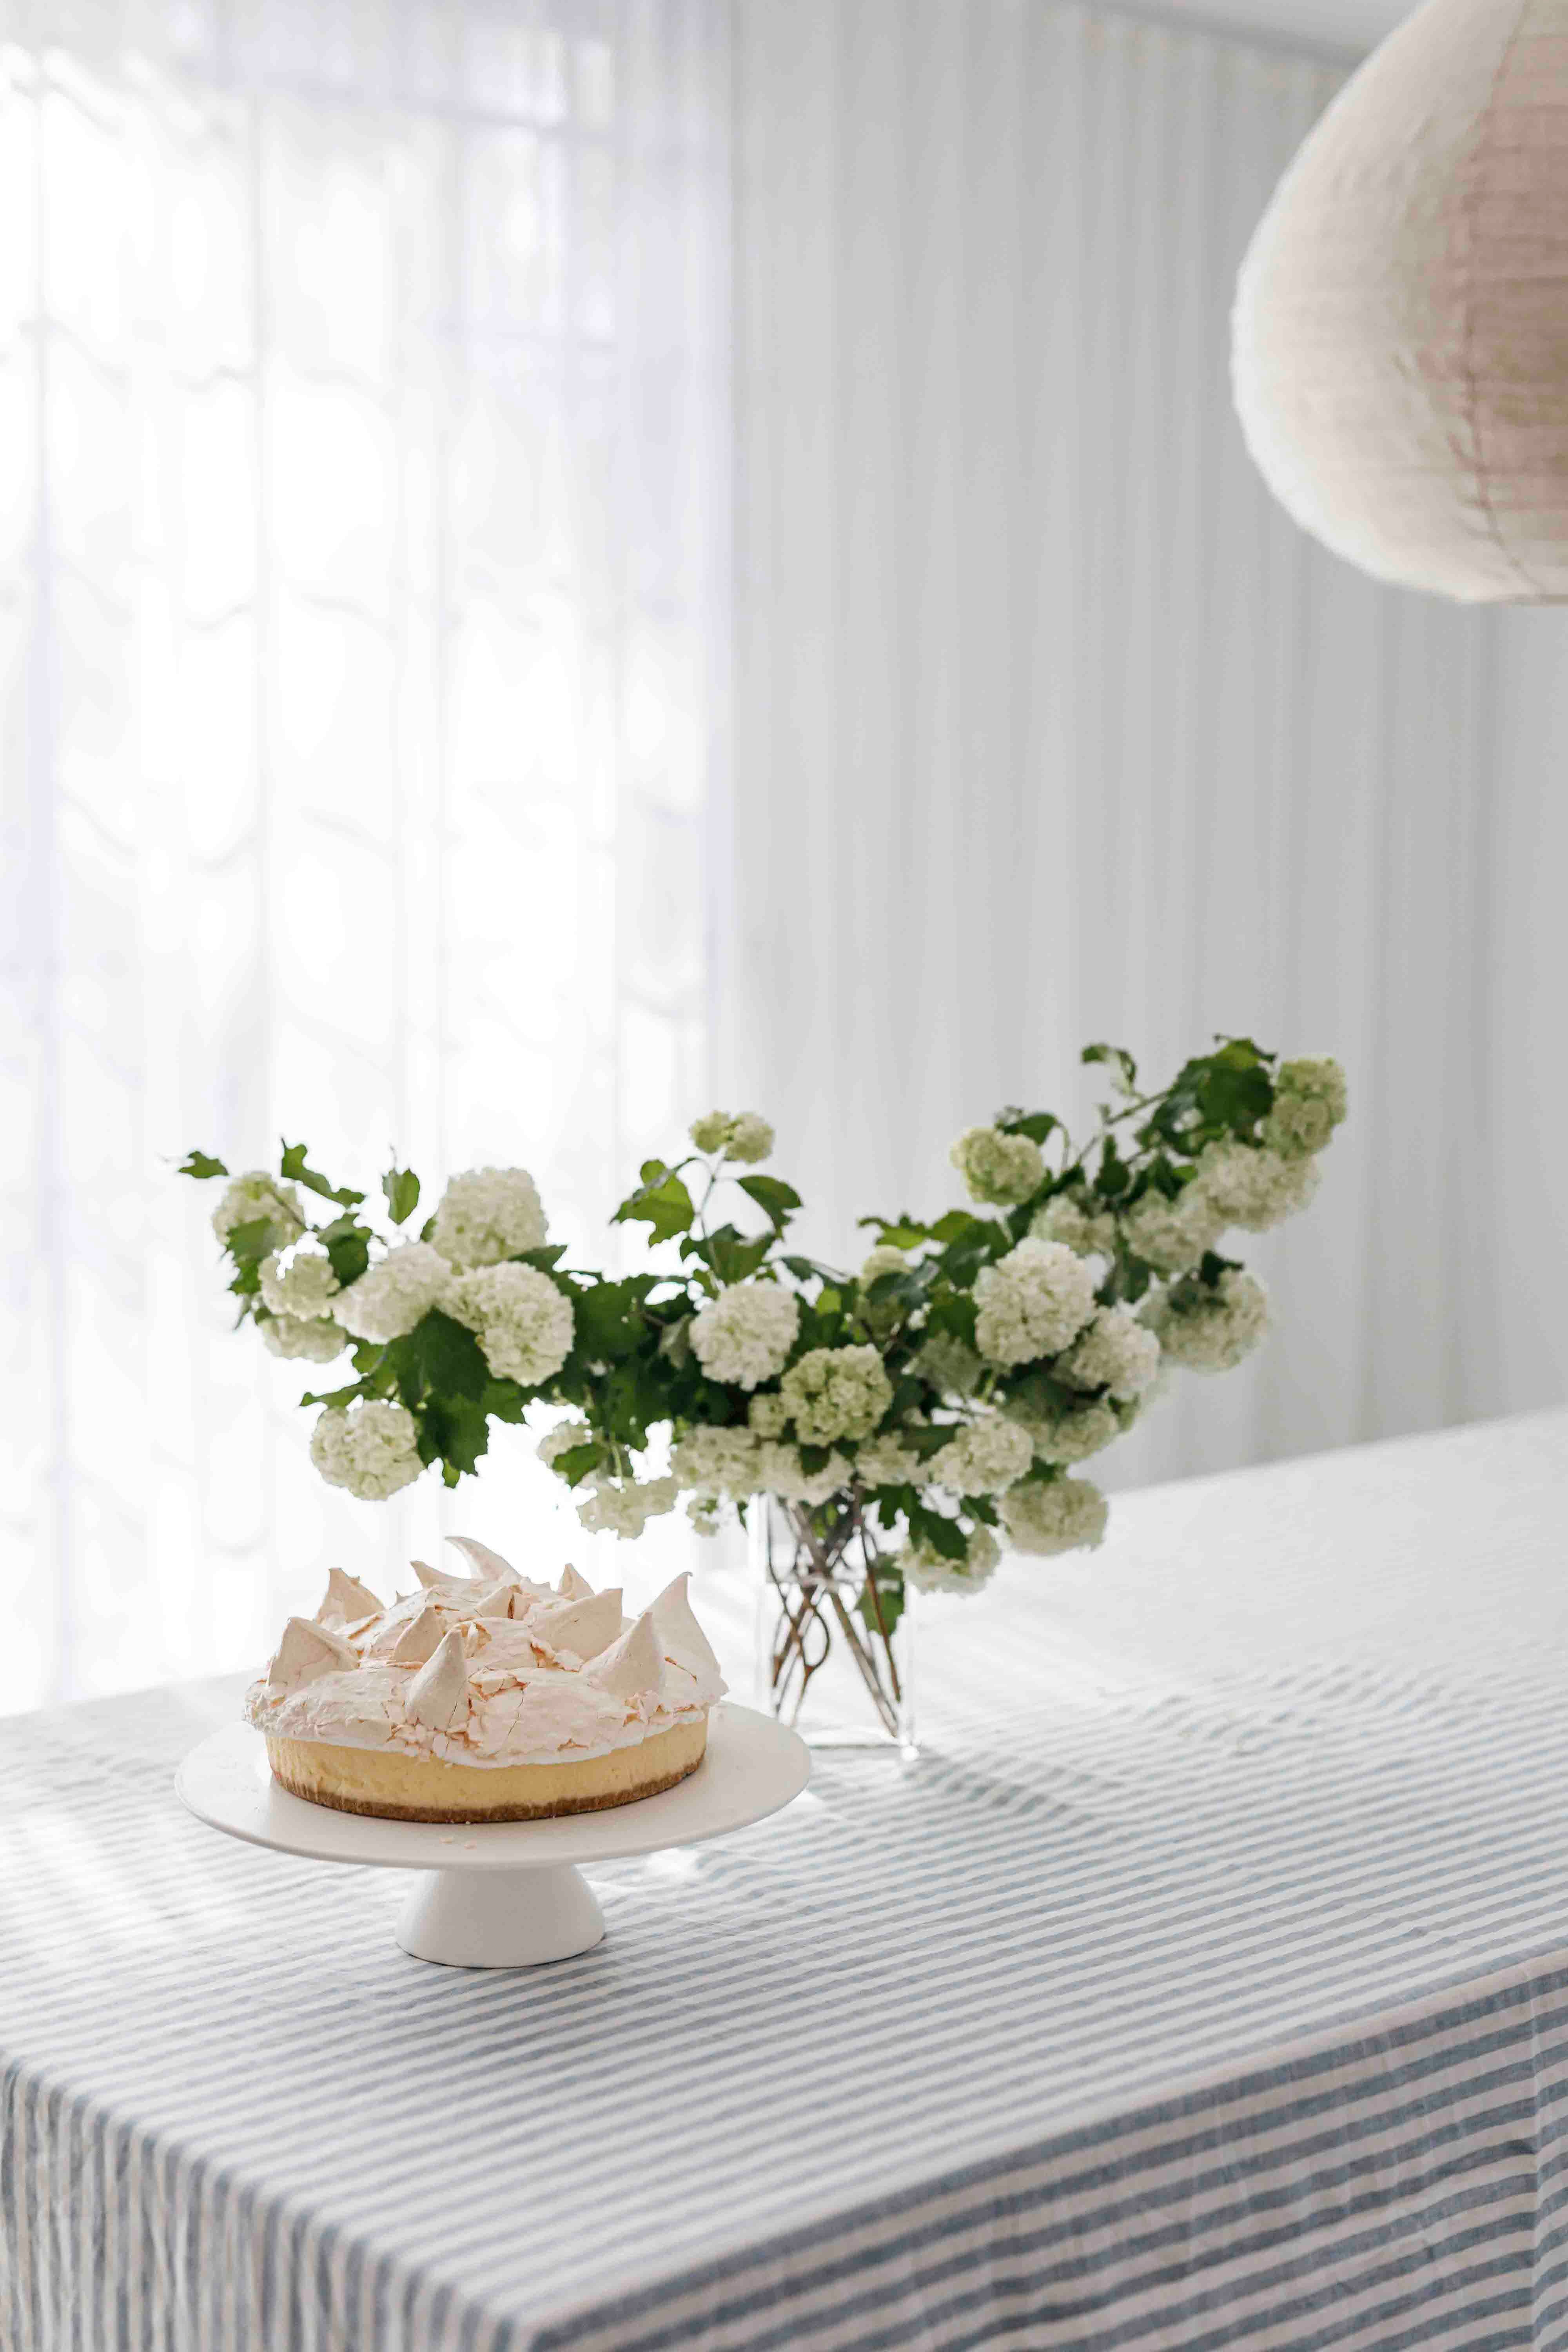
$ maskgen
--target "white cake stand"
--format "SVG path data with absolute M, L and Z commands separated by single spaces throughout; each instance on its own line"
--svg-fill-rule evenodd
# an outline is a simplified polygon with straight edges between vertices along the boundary
M 726 1703 L 711 1711 L 706 1758 L 694 1773 L 672 1789 L 623 1807 L 537 1822 L 447 1826 L 359 1816 L 310 1803 L 286 1792 L 272 1780 L 261 1736 L 241 1722 L 216 1733 L 187 1755 L 176 1776 L 176 1791 L 189 1810 L 211 1827 L 263 1847 L 325 1862 L 384 1867 L 417 1874 L 395 1932 L 401 1948 L 421 1960 L 472 1968 L 521 1968 L 569 1957 L 596 1946 L 605 1933 L 602 1912 L 579 1867 L 702 1843 L 754 1823 L 787 1805 L 807 1785 L 810 1755 L 799 1737 L 761 1714 Z

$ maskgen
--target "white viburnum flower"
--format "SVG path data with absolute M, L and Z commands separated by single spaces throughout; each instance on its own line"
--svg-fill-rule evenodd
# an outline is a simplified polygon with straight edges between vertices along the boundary
M 962 1429 L 925 1465 L 925 1479 L 963 1496 L 1003 1493 L 1031 1467 L 1034 1449 L 1028 1433 L 1016 1422 L 998 1413 L 991 1413 Z
M 759 1439 L 781 1438 L 788 1428 L 790 1410 L 788 1401 L 775 1391 L 753 1394 L 748 1408 L 748 1425 Z
M 1118 1305 L 1100 1309 L 1076 1342 L 1063 1364 L 1058 1367 L 1059 1375 L 1074 1386 L 1088 1389 L 1106 1389 L 1116 1401 L 1128 1401 L 1140 1395 L 1159 1375 L 1161 1354 L 1158 1339 L 1128 1306 Z
M 690 1123 L 689 1136 L 699 1150 L 742 1164 L 752 1164 L 769 1158 L 775 1145 L 774 1129 L 758 1114 L 713 1111 Z
M 732 1121 L 724 1156 L 731 1160 L 745 1164 L 754 1164 L 768 1158 L 773 1150 L 775 1139 L 774 1131 L 771 1124 L 756 1113 L 742 1113 Z
M 1018 1405 L 1011 1404 L 1005 1409 L 1029 1435 L 1035 1454 L 1040 1461 L 1064 1466 L 1088 1459 L 1114 1442 L 1131 1423 L 1109 1399 L 1085 1400 L 1081 1404 L 1063 1412 L 1038 1418 L 1027 1416 Z
M 341 1286 L 325 1252 L 300 1244 L 283 1255 L 273 1255 L 263 1260 L 259 1268 L 260 1293 L 265 1305 L 274 1317 L 317 1319 L 331 1312 L 330 1303 Z
M 892 1402 L 892 1388 L 877 1348 L 866 1344 L 812 1349 L 785 1373 L 780 1385 L 799 1443 L 826 1445 L 839 1440 L 869 1437 Z
M 725 1288 L 697 1313 L 689 1327 L 691 1346 L 709 1379 L 751 1391 L 781 1372 L 798 1333 L 799 1305 L 792 1293 L 771 1282 L 747 1281 Z
M 703 1425 L 693 1428 L 675 1444 L 671 1455 L 671 1472 L 681 1486 L 715 1498 L 724 1496 L 742 1499 L 759 1488 L 759 1442 L 751 1430 L 742 1426 L 714 1427 Z
M 889 1275 L 904 1273 L 908 1267 L 908 1260 L 903 1251 L 890 1244 L 878 1244 L 868 1252 L 859 1269 L 859 1280 L 867 1288 L 879 1279 Z
M 1001 1549 L 989 1528 L 977 1528 L 968 1538 L 965 1557 L 962 1562 L 949 1559 L 922 1538 L 910 1543 L 897 1558 L 907 1581 L 920 1591 L 967 1594 L 976 1591 L 989 1580 L 1001 1559 Z
M 797 1446 L 777 1441 L 762 1443 L 758 1447 L 755 1466 L 756 1489 L 770 1492 L 786 1501 L 803 1502 L 814 1506 L 826 1500 L 832 1495 L 849 1484 L 853 1473 L 846 1458 L 835 1452 L 822 1470 L 814 1473 L 805 1471 Z
M 299 1239 L 306 1228 L 298 1191 L 290 1182 L 275 1179 L 264 1171 L 251 1171 L 231 1179 L 212 1214 L 212 1227 L 219 1241 L 226 1244 L 233 1229 L 266 1217 L 279 1232 L 285 1246 Z
M 1288 1158 L 1267 1147 L 1252 1147 L 1233 1137 L 1208 1144 L 1199 1157 L 1194 1187 L 1222 1218 L 1225 1224 L 1257 1233 L 1265 1232 L 1308 1205 L 1321 1181 L 1321 1168 L 1311 1157 Z
M 674 1508 L 680 1491 L 675 1477 L 667 1476 L 649 1481 L 592 1479 L 584 1499 L 579 1503 L 577 1515 L 581 1525 L 589 1532 L 608 1532 L 628 1541 L 641 1537 L 648 1518 L 666 1513 Z
M 1157 1191 L 1149 1191 L 1121 1220 L 1122 1234 L 1130 1249 L 1164 1276 L 1179 1275 L 1196 1265 L 1207 1251 L 1213 1249 L 1226 1228 L 1222 1212 L 1191 1181 L 1174 1202 Z
M 1262 1127 L 1263 1141 L 1289 1159 L 1318 1152 L 1325 1147 L 1348 1111 L 1348 1093 L 1343 1069 L 1331 1056 L 1298 1058 L 1282 1064 L 1277 1076 L 1275 1102 Z
M 448 1312 L 475 1330 L 487 1362 L 499 1377 L 512 1379 L 528 1387 L 539 1386 L 559 1370 L 571 1349 L 574 1326 L 573 1303 L 549 1276 L 539 1269 L 514 1262 L 484 1266 L 453 1280 L 445 1304 Z
M 1058 1353 L 1074 1339 L 1094 1312 L 1096 1285 L 1091 1268 L 1064 1244 L 1027 1237 L 1003 1258 L 984 1267 L 976 1277 L 973 1293 L 979 1308 L 975 1339 L 981 1355 L 994 1363 L 1009 1366 Z
M 972 1198 L 980 1202 L 1004 1206 L 1016 1205 L 1028 1198 L 1045 1179 L 1045 1164 L 1039 1147 L 1026 1136 L 1010 1134 L 990 1125 L 968 1128 L 952 1145 L 949 1159 L 963 1178 Z
M 1004 1497 L 998 1508 L 1013 1550 L 1033 1556 L 1050 1556 L 1079 1549 L 1095 1549 L 1103 1538 L 1110 1507 L 1104 1496 L 1090 1481 L 1067 1476 L 1047 1483 L 1033 1483 L 1015 1487 Z
M 926 1474 L 920 1456 L 896 1432 L 874 1436 L 858 1445 L 854 1465 L 855 1478 L 866 1488 L 923 1483 Z
M 685 1507 L 685 1515 L 694 1533 L 706 1539 L 718 1537 L 721 1526 L 721 1504 L 718 1497 L 698 1494 L 689 1495 Z
M 310 1458 L 323 1478 L 362 1499 L 383 1500 L 415 1481 L 425 1469 L 417 1450 L 416 1423 L 404 1406 L 384 1401 L 359 1402 L 348 1409 L 328 1408 L 320 1415 L 310 1437 Z
M 927 1338 L 913 1360 L 913 1369 L 931 1385 L 942 1392 L 965 1399 L 975 1393 L 984 1370 L 981 1358 L 968 1344 L 955 1334 L 938 1331 Z
M 429 1239 L 434 1247 L 454 1268 L 468 1269 L 493 1265 L 542 1246 L 548 1224 L 532 1177 L 521 1169 L 482 1168 L 458 1174 L 448 1181 L 436 1213 Z
M 1030 1236 L 1062 1243 L 1080 1256 L 1098 1255 L 1109 1258 L 1115 1253 L 1116 1222 L 1110 1211 L 1091 1211 L 1081 1199 L 1068 1193 L 1058 1193 L 1036 1213 L 1030 1223 Z
M 327 1363 L 341 1355 L 349 1342 L 342 1329 L 330 1318 L 301 1319 L 291 1316 L 269 1317 L 258 1323 L 264 1343 L 272 1354 L 283 1360 Z
M 331 1299 L 330 1311 L 343 1328 L 358 1339 L 384 1345 L 411 1332 L 431 1307 L 447 1307 L 455 1279 L 450 1265 L 435 1248 L 422 1242 L 399 1244 Z
M 1261 1281 L 1244 1269 L 1226 1268 L 1214 1286 L 1188 1278 L 1152 1297 L 1141 1311 L 1160 1339 L 1165 1357 L 1186 1369 L 1209 1374 L 1231 1370 L 1254 1349 L 1263 1337 L 1268 1323 L 1268 1294 Z

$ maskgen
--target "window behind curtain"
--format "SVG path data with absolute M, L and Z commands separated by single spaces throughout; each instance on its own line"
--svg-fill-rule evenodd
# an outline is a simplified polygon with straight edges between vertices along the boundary
M 333 1496 L 308 1466 L 299 1373 L 230 1334 L 202 1195 L 172 1168 L 196 1141 L 244 1168 L 293 1139 L 370 1190 L 394 1146 L 434 1179 L 474 1162 L 524 1163 L 541 1181 L 555 1238 L 603 1251 L 603 1216 L 644 1152 L 666 1146 L 704 1092 L 702 882 L 721 545 L 724 166 L 717 5 L 399 5 L 82 4 L 40 15 L 0 7 L 0 867 L 3 1414 L 8 1471 L 0 1492 L 0 1709 L 263 1655 L 284 1606 L 310 1606 L 329 1557 L 382 1580 L 447 1525 L 561 1554 L 560 1503 L 519 1433 L 455 1504 L 431 1490 L 379 1509 Z M 651 1583 L 682 1538 L 668 1526 L 642 1571 Z

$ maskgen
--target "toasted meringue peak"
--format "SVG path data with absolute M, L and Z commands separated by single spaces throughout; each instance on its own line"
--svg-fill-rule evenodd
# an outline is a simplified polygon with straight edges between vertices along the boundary
M 650 1612 L 666 1656 L 690 1673 L 701 1683 L 721 1676 L 719 1663 L 691 1609 L 688 1593 L 689 1573 L 683 1571 L 653 1601 Z
M 519 1591 L 519 1584 L 513 1580 L 502 1580 L 481 1590 L 476 1589 L 471 1601 L 465 1593 L 460 1600 L 461 1613 L 466 1618 L 506 1619 L 511 1616 L 513 1601 Z
M 316 1613 L 315 1623 L 330 1627 L 340 1627 L 379 1615 L 383 1606 L 376 1595 L 363 1584 L 337 1567 L 330 1569 L 326 1595 Z
M 473 1576 L 457 1571 L 439 1570 L 424 1561 L 416 1559 L 411 1564 L 421 1586 L 427 1591 L 464 1593 L 479 1590 L 479 1581 Z
M 490 1583 L 502 1580 L 516 1583 L 522 1581 L 519 1572 L 500 1555 L 477 1540 L 465 1537 L 447 1537 L 447 1541 L 471 1562 L 470 1574 Z
M 562 1599 L 575 1600 L 584 1598 L 592 1593 L 593 1588 L 587 1580 L 580 1574 L 573 1565 L 569 1564 L 563 1570 L 555 1590 Z
M 335 1631 L 310 1620 L 292 1615 L 288 1621 L 277 1652 L 269 1664 L 267 1679 L 268 1690 L 282 1694 L 300 1687 L 328 1675 L 353 1671 L 360 1664 L 355 1651 Z
M 569 1651 L 584 1660 L 595 1656 L 618 1637 L 622 1627 L 621 1591 L 615 1589 L 579 1599 L 558 1601 L 532 1611 L 526 1622 L 530 1636 L 556 1651 Z
M 626 1632 L 583 1670 L 583 1680 L 625 1701 L 642 1694 L 656 1699 L 663 1689 L 664 1662 L 661 1643 L 655 1629 L 652 1612 L 645 1612 Z
M 468 1705 L 468 1674 L 461 1633 L 455 1628 L 447 1633 L 408 1685 L 405 1703 L 407 1717 L 433 1730 L 451 1734 L 466 1722 Z
M 430 1659 L 445 1637 L 445 1621 L 442 1612 L 433 1596 L 427 1596 L 418 1612 L 405 1621 L 388 1654 L 396 1664 L 422 1665 Z

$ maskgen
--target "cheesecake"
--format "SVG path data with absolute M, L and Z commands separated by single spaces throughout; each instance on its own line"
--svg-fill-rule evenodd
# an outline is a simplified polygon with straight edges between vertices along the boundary
M 532 1581 L 474 1539 L 452 1538 L 466 1565 L 458 1572 L 413 1562 L 416 1588 L 385 1607 L 369 1588 L 335 1567 L 314 1618 L 290 1617 L 266 1674 L 246 1693 L 245 1717 L 264 1737 L 273 1778 L 293 1796 L 342 1811 L 405 1820 L 458 1823 L 538 1819 L 626 1805 L 669 1789 L 699 1768 L 706 1749 L 709 1712 L 726 1688 L 715 1657 L 692 1612 L 683 1574 L 637 1618 L 625 1616 L 619 1590 L 597 1591 L 571 1567 L 554 1585 Z

